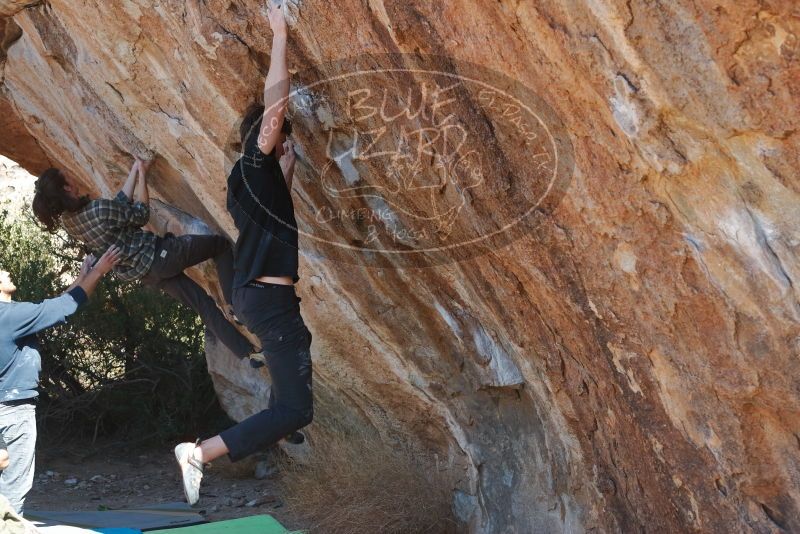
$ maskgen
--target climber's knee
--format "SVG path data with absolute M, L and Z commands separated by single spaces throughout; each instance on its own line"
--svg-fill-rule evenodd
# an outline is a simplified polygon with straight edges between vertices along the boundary
M 292 410 L 291 419 L 291 431 L 299 430 L 308 425 L 312 422 L 313 418 L 313 408 L 309 407 L 308 409 L 298 410 Z
M 297 428 L 302 428 L 310 424 L 313 420 L 313 407 L 309 407 L 308 409 L 304 411 L 300 421 L 301 425 Z

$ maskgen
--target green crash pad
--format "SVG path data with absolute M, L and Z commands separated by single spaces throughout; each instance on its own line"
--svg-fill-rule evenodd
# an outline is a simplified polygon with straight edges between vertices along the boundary
M 290 532 L 271 516 L 265 515 L 258 515 L 249 517 L 203 524 L 193 526 L 150 531 L 148 534 L 225 534 L 229 533 L 234 534 L 290 534 Z

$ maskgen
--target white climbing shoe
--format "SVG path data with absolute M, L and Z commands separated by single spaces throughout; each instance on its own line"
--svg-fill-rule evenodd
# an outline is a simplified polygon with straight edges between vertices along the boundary
M 196 444 L 187 442 L 177 445 L 174 450 L 176 459 L 181 470 L 185 496 L 187 501 L 190 506 L 196 504 L 199 499 L 199 491 L 201 482 L 203 475 L 203 464 L 194 458 L 194 452 Z

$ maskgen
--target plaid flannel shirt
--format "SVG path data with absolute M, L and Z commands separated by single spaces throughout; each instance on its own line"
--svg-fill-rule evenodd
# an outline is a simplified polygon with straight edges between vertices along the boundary
M 114 199 L 101 199 L 93 200 L 78 212 L 62 214 L 61 223 L 69 235 L 86 246 L 91 253 L 99 258 L 110 246 L 115 245 L 121 249 L 121 258 L 119 264 L 113 270 L 120 280 L 128 281 L 140 279 L 150 270 L 156 254 L 156 237 L 153 233 L 140 229 L 149 221 L 150 207 L 140 202 L 133 202 L 121 190 Z

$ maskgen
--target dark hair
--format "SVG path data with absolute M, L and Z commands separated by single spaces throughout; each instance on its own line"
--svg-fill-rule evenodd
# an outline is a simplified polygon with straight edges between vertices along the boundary
M 242 147 L 246 146 L 247 142 L 253 134 L 257 135 L 261 127 L 261 123 L 265 109 L 264 105 L 260 104 L 252 104 L 245 113 L 245 114 L 239 129 Z M 288 136 L 292 134 L 292 125 L 288 117 L 285 117 L 281 128 L 281 132 Z
M 85 196 L 76 198 L 65 191 L 66 179 L 59 169 L 51 168 L 42 173 L 36 183 L 35 192 L 32 204 L 32 209 L 36 217 L 46 228 L 50 232 L 54 232 L 58 229 L 60 216 L 64 212 L 74 212 L 80 210 L 89 203 L 90 199 Z

